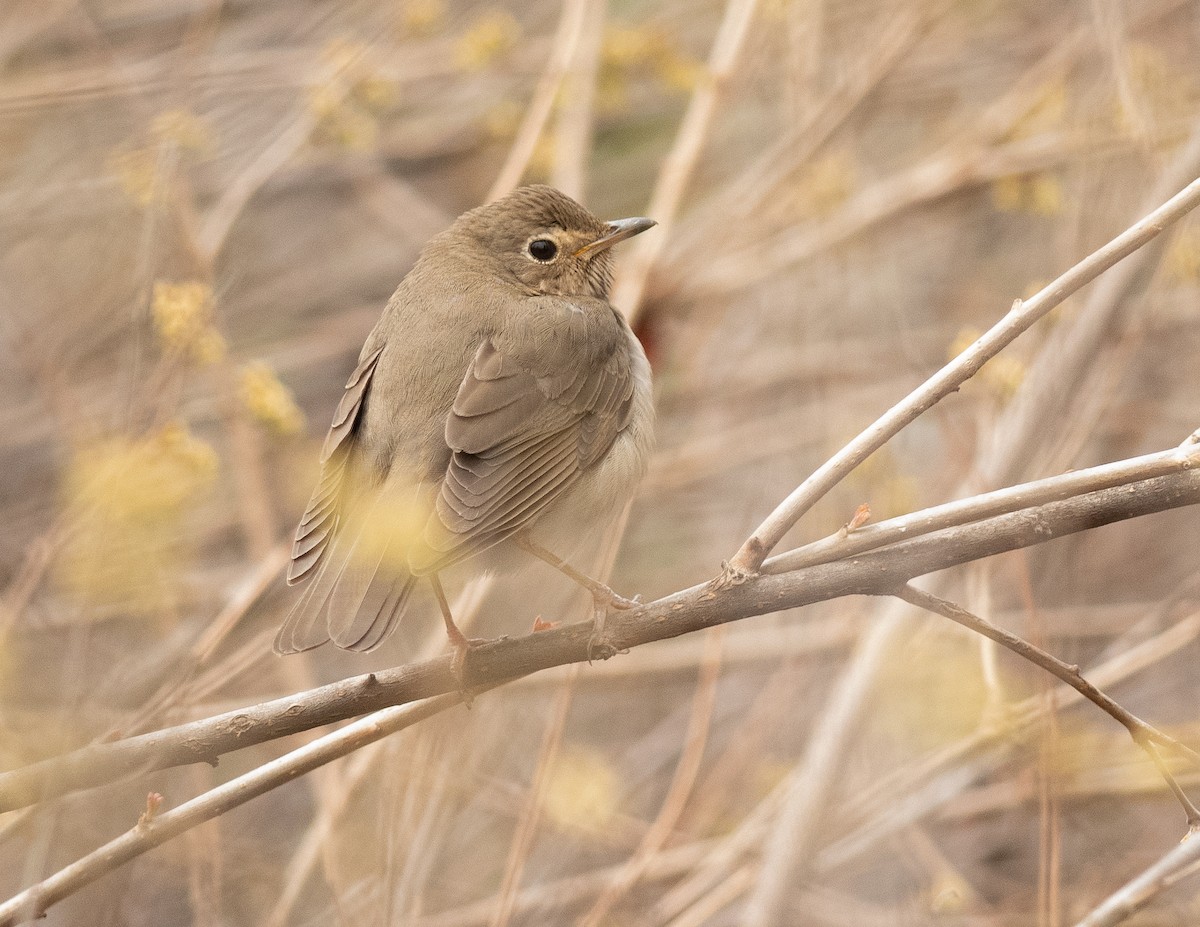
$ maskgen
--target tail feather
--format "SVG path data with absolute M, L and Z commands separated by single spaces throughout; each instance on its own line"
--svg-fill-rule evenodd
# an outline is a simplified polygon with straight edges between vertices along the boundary
M 362 651 L 374 649 L 390 634 L 402 616 L 415 580 L 411 573 L 400 566 L 400 557 L 387 555 L 396 538 L 382 544 L 365 541 L 367 533 L 379 532 L 379 495 L 360 506 L 355 516 L 343 520 L 312 574 L 305 578 L 308 586 L 285 620 L 275 642 L 275 651 L 282 654 L 311 649 L 331 640 L 343 649 Z
M 316 573 L 307 578 L 308 586 L 286 617 L 275 639 L 274 649 L 277 654 L 297 653 L 315 648 L 328 641 L 329 637 L 323 620 L 329 585 L 326 575 L 330 573 L 331 561 L 327 557 L 318 567 Z
M 344 627 L 335 641 L 339 646 L 352 651 L 367 652 L 375 649 L 390 635 L 403 615 L 416 578 L 409 574 L 392 575 L 390 582 L 384 577 L 377 575 L 351 622 Z

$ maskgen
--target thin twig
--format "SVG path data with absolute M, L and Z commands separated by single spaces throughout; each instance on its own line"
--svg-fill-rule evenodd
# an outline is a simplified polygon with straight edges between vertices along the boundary
M 871 525 L 865 525 L 848 533 L 840 531 L 823 539 L 765 560 L 762 572 L 777 573 L 847 557 L 937 530 L 1060 499 L 1141 479 L 1200 466 L 1200 447 L 1182 446 L 1177 448 L 1025 483 L 947 503 Z
M 1192 834 L 1155 863 L 1114 893 L 1079 922 L 1075 927 L 1113 927 L 1125 920 L 1185 874 L 1200 860 L 1200 839 Z
M 1194 750 L 1134 715 L 1084 678 L 1076 665 L 1068 664 L 1016 635 L 991 623 L 948 600 L 905 583 L 894 591 L 895 596 L 915 606 L 947 618 L 1001 645 L 1066 683 L 1126 728 L 1134 742 L 1150 755 L 1184 809 L 1190 831 L 1200 826 L 1200 813 L 1178 786 L 1156 751 L 1155 745 L 1168 747 L 1200 766 L 1200 754 Z

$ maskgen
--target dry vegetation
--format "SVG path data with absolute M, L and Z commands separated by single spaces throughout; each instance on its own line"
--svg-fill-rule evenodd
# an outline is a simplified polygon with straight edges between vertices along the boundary
M 280 660 L 269 642 L 291 599 L 280 578 L 286 541 L 311 485 L 322 432 L 367 330 L 424 241 L 458 213 L 524 178 L 553 181 L 605 216 L 652 214 L 662 226 L 626 249 L 614 301 L 636 320 L 658 378 L 659 448 L 615 554 L 613 586 L 651 601 L 716 577 L 773 507 L 850 439 L 1025 299 L 1200 176 L 1200 4 L 1193 0 L 717 0 L 571 0 L 487 6 L 447 0 L 55 0 L 8 0 L 0 11 L 0 769 L 13 770 L 91 743 L 148 732 L 441 653 L 445 641 L 434 611 L 369 657 L 324 650 Z M 1172 853 L 1188 824 L 1169 786 L 1199 792 L 1200 770 L 1181 750 L 1140 750 L 1118 723 L 1037 668 L 896 597 L 840 597 L 639 646 L 605 663 L 555 668 L 478 695 L 468 709 L 453 692 L 385 716 L 400 731 L 195 826 L 51 905 L 46 924 L 197 925 L 750 925 L 1061 925 L 1080 919 L 1161 858 L 1169 871 L 1127 923 L 1182 926 L 1200 921 L 1198 885 Z M 866 502 L 872 523 L 987 490 L 1176 447 L 1200 424 L 1200 221 L 1185 219 L 1061 305 L 822 497 L 780 543 L 780 552 L 837 532 Z M 977 560 L 937 574 L 926 587 L 1063 658 L 1162 734 L 1200 745 L 1200 520 L 1195 489 L 1149 515 Z M 0 903 L 127 831 L 153 833 L 157 817 L 330 731 L 326 727 L 226 753 L 219 763 L 151 771 L 0 814 Z M 524 635 L 536 617 L 581 621 L 588 603 L 540 565 L 518 580 L 464 582 L 456 610 L 477 636 Z M 753 581 L 716 591 L 718 612 L 767 588 Z

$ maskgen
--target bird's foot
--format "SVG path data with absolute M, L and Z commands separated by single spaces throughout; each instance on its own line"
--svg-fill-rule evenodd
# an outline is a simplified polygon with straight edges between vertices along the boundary
M 606 621 L 609 610 L 629 610 L 643 604 L 640 596 L 628 599 L 617 594 L 606 586 L 592 591 L 594 604 L 593 617 L 593 626 L 589 639 L 587 653 L 589 663 L 595 660 L 605 660 L 618 653 L 619 649 L 606 634 Z
M 546 621 L 539 615 L 535 617 L 532 627 L 533 633 L 556 629 L 561 625 L 561 621 Z
M 472 650 L 488 641 L 481 639 L 469 639 L 455 627 L 453 632 L 447 632 L 451 648 L 454 652 L 451 666 L 451 670 L 457 681 L 459 691 L 465 705 L 469 708 L 473 701 L 474 695 L 466 685 L 466 676 L 468 657 Z

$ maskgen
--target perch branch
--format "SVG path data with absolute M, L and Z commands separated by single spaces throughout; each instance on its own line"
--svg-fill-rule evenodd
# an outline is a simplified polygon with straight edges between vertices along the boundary
M 1200 502 L 1200 472 L 1184 468 L 1179 472 L 1106 489 L 941 530 L 842 561 L 820 564 L 779 575 L 763 574 L 738 583 L 715 581 L 685 589 L 656 601 L 610 616 L 608 632 L 619 651 L 744 618 L 848 595 L 887 595 L 913 577 L 1121 520 Z M 0 811 L 12 810 L 50 797 L 156 769 L 199 762 L 215 763 L 221 754 L 388 707 L 459 690 L 450 655 L 444 656 L 353 678 L 231 712 L 110 743 L 102 743 L 0 774 Z M 469 687 L 493 686 L 546 668 L 588 660 L 591 621 L 511 639 L 507 637 L 480 645 L 470 653 L 464 673 Z

